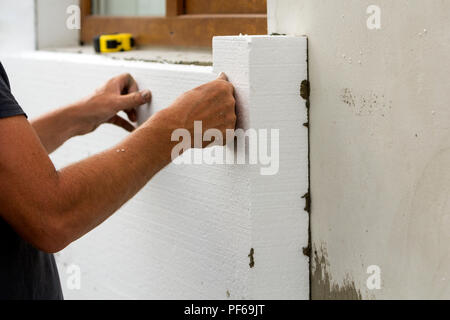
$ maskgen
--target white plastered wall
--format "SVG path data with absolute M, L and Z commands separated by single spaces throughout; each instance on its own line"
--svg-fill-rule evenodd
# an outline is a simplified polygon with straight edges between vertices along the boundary
M 72 46 L 77 46 L 79 43 L 79 30 L 75 29 L 69 29 L 66 23 L 73 11 L 67 9 L 74 5 L 79 6 L 79 0 L 4 0 L 0 2 L 0 53 L 9 53 L 39 49 Z
M 446 0 L 269 0 L 269 32 L 308 36 L 311 91 L 310 126 L 312 211 L 311 216 L 312 240 L 316 250 L 312 286 L 312 298 L 377 298 L 381 299 L 404 298 L 450 298 L 450 102 L 450 1 Z M 369 30 L 366 25 L 369 15 L 366 11 L 370 4 L 381 8 L 381 30 Z M 370 290 L 366 285 L 368 277 L 367 268 L 372 265 L 381 267 L 381 290 Z
M 33 0 L 22 0 L 18 1 L 0 1 L 0 53 L 11 52 L 15 52 L 25 50 L 34 50 L 36 46 L 35 25 L 36 20 L 35 13 L 35 6 Z
M 260 176 L 259 166 L 239 165 L 171 165 L 156 176 L 140 193 L 104 224 L 57 255 L 57 260 L 65 296 L 69 299 L 165 299 L 271 299 L 307 299 L 309 295 L 309 271 L 308 258 L 303 255 L 303 248 L 308 245 L 308 214 L 304 211 L 305 201 L 302 196 L 308 191 L 307 138 L 305 101 L 299 96 L 299 85 L 307 77 L 306 54 L 306 37 L 223 37 L 214 40 L 214 68 L 119 61 L 101 57 L 40 52 L 1 57 L 10 77 L 14 94 L 31 118 L 42 113 L 85 96 L 109 78 L 123 72 L 131 72 L 141 87 L 153 90 L 153 103 L 140 109 L 140 121 L 168 105 L 182 92 L 214 79 L 218 71 L 225 71 L 236 88 L 240 123 L 245 129 L 280 129 L 280 161 L 278 174 L 271 176 Z M 66 144 L 51 157 L 58 168 L 110 147 L 124 137 L 125 133 L 110 126 L 104 126 L 94 134 L 76 138 Z M 74 271 L 73 265 L 81 269 L 81 290 L 70 290 L 68 284 Z M 254 266 L 250 267 L 250 254 L 252 247 Z

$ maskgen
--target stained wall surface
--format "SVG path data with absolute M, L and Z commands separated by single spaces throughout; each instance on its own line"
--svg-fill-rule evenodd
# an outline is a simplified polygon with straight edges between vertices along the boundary
M 386 299 L 397 298 L 450 298 L 450 31 L 450 0 L 375 0 L 269 0 L 269 30 L 273 32 L 308 36 L 311 91 L 310 123 L 312 212 L 311 219 L 313 253 L 312 298 Z M 381 269 L 381 290 L 369 290 L 366 284 L 368 277 L 367 268 L 374 265 Z M 367 21 L 375 11 L 366 12 L 371 4 L 380 8 L 381 29 L 368 29 Z

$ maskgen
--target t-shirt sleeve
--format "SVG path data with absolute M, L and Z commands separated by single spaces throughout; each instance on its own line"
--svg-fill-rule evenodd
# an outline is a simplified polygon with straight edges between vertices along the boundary
M 0 118 L 10 117 L 20 115 L 26 115 L 13 96 L 11 92 L 9 87 L 9 83 L 3 68 L 0 63 Z

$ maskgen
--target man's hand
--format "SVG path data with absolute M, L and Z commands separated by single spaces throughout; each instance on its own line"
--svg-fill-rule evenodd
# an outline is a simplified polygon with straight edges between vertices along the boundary
M 170 107 L 160 112 L 154 116 L 165 119 L 161 122 L 166 124 L 167 128 L 171 130 L 170 133 L 179 128 L 190 130 L 191 137 L 194 137 L 194 121 L 202 121 L 202 134 L 209 129 L 217 129 L 221 131 L 224 145 L 226 142 L 226 129 L 235 129 L 236 123 L 236 119 L 234 91 L 233 85 L 229 82 L 225 74 L 221 73 L 217 79 L 208 83 L 191 90 L 181 95 Z M 204 142 L 203 146 L 204 148 L 212 142 Z
M 136 108 L 151 101 L 151 94 L 149 90 L 139 92 L 136 82 L 130 74 L 122 74 L 110 80 L 92 95 L 78 102 L 66 107 L 58 109 L 50 113 L 44 115 L 32 122 L 32 124 L 47 152 L 51 153 L 66 141 L 74 136 L 83 135 L 92 132 L 99 126 L 104 123 L 111 123 L 131 132 L 135 129 L 133 124 L 118 115 L 119 111 L 124 111 L 127 115 L 129 120 L 134 123 L 137 119 Z
M 137 122 L 136 108 L 151 101 L 151 92 L 147 90 L 139 92 L 136 82 L 130 74 L 123 74 L 109 80 L 105 85 L 100 88 L 91 96 L 75 104 L 75 108 L 78 108 L 80 113 L 85 120 L 85 126 L 82 130 L 84 134 L 94 131 L 99 126 L 104 123 L 111 123 L 131 132 L 135 129 L 134 125 L 116 113 L 123 111 L 127 114 L 128 118 L 131 122 Z

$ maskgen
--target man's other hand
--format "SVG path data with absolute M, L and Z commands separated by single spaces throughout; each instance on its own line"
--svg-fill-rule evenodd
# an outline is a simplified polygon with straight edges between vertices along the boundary
M 110 79 L 105 85 L 100 88 L 91 96 L 75 104 L 75 109 L 83 120 L 80 125 L 82 126 L 80 131 L 84 134 L 94 131 L 100 124 L 109 123 L 118 126 L 130 132 L 136 128 L 132 123 L 137 121 L 137 115 L 136 108 L 151 101 L 151 92 L 148 90 L 139 91 L 137 83 L 131 75 L 127 73 Z M 122 110 L 127 114 L 128 120 L 127 120 L 117 114 Z

